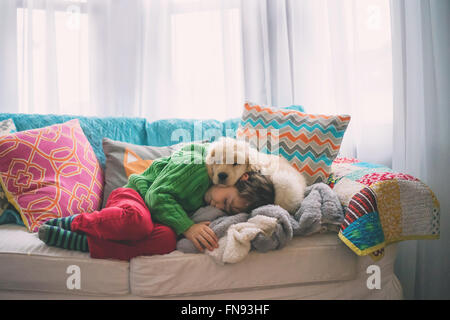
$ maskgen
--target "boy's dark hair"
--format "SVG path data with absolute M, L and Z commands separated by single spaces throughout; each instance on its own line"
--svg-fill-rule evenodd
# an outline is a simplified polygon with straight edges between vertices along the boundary
M 246 212 L 250 213 L 254 209 L 267 204 L 273 204 L 275 199 L 275 193 L 274 186 L 271 180 L 267 177 L 258 172 L 247 172 L 248 176 L 248 180 L 239 180 L 235 185 L 239 192 L 239 196 L 244 199 L 248 202 L 248 206 Z

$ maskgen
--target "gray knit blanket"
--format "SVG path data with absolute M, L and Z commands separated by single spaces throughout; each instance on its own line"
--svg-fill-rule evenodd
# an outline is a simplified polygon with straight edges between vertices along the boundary
M 300 207 L 294 215 L 290 215 L 286 210 L 277 205 L 266 205 L 255 209 L 249 213 L 241 213 L 229 216 L 220 210 L 209 206 L 201 208 L 195 212 L 191 218 L 196 223 L 204 221 L 211 221 L 209 226 L 216 234 L 219 239 L 219 250 L 215 249 L 212 253 L 205 249 L 205 253 L 210 255 L 217 263 L 233 263 L 242 260 L 251 249 L 261 252 L 266 252 L 283 248 L 295 236 L 304 236 L 328 231 L 337 232 L 344 219 L 344 211 L 336 193 L 327 185 L 323 183 L 317 183 L 305 189 L 305 197 Z M 183 238 L 177 242 L 177 250 L 186 253 L 195 253 L 199 252 L 190 240 Z M 229 231 L 233 230 L 234 237 L 230 239 Z

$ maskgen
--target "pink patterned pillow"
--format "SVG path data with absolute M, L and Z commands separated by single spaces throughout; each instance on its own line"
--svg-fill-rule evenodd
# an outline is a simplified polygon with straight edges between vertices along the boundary
M 83 212 L 89 212 L 100 209 L 103 191 L 103 172 L 92 148 L 80 126 L 77 118 L 62 124 L 56 124 L 48 127 L 18 132 L 0 137 L 0 181 L 9 200 L 20 213 L 25 224 L 30 232 L 37 232 L 40 225 L 51 218 L 67 216 Z

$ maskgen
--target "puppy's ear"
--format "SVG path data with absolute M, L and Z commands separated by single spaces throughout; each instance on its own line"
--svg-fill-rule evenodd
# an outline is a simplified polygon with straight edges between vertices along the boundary
M 207 165 L 206 168 L 207 166 L 207 171 L 210 178 L 211 179 L 213 179 L 213 170 L 211 165 Z
M 248 173 L 244 173 L 240 178 L 240 180 L 245 181 L 247 181 L 249 178 L 249 174 Z
M 205 158 L 205 160 L 206 164 L 211 165 L 215 163 L 214 161 L 215 155 L 215 149 L 211 149 Z

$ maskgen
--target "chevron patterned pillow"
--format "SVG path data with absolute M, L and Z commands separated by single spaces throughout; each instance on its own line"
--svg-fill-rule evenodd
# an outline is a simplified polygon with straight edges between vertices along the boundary
M 237 131 L 236 137 L 247 141 L 254 147 L 262 152 L 280 155 L 284 157 L 298 170 L 303 173 L 309 185 L 319 182 L 326 182 L 331 171 L 331 164 L 338 154 L 343 137 L 351 118 L 349 115 L 314 115 L 292 110 L 288 110 L 272 107 L 258 105 L 247 102 L 244 107 L 240 125 Z

